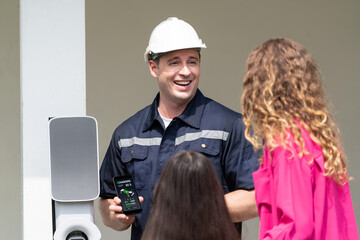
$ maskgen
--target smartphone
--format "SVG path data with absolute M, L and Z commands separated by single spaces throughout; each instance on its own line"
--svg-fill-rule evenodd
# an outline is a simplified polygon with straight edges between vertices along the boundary
M 141 212 L 142 210 L 141 204 L 139 200 L 138 194 L 132 177 L 131 175 L 124 175 L 122 176 L 117 176 L 113 178 L 113 181 L 118 195 L 121 200 L 121 204 L 123 212 L 126 215 L 136 214 Z

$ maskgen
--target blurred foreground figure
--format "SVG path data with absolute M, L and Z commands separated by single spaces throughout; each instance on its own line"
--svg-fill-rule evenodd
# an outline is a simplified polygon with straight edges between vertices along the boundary
M 169 159 L 162 171 L 159 182 L 155 188 L 153 205 L 148 222 L 143 235 L 142 240 L 182 240 L 186 239 L 199 240 L 239 239 L 239 236 L 233 223 L 232 222 L 225 202 L 223 190 L 218 180 L 215 169 L 210 161 L 201 153 L 194 151 L 181 151 Z

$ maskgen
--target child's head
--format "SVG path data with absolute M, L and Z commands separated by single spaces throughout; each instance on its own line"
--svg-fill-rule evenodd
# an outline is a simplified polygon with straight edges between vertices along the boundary
M 270 39 L 251 52 L 247 60 L 246 73 L 243 82 L 242 107 L 242 111 L 244 115 L 244 122 L 247 127 L 245 136 L 254 144 L 255 148 L 263 148 L 264 140 L 272 147 L 276 147 L 280 139 L 282 145 L 286 145 L 286 129 L 291 130 L 300 146 L 304 142 L 294 120 L 298 120 L 303 127 L 311 133 L 312 139 L 320 145 L 323 149 L 328 175 L 338 174 L 342 175 L 344 167 L 340 149 L 340 144 L 336 127 L 329 112 L 326 107 L 321 75 L 310 53 L 300 44 L 288 39 Z M 252 130 L 254 130 L 253 136 L 249 136 Z M 303 153 L 306 153 L 302 146 Z
M 149 220 L 143 235 L 143 239 L 238 239 L 238 234 L 228 212 L 225 201 L 224 194 L 215 169 L 211 162 L 201 153 L 194 151 L 181 151 L 172 156 L 165 165 L 161 173 L 159 181 L 154 191 L 154 199 Z
M 223 199 L 223 191 L 218 179 L 215 168 L 210 161 L 202 154 L 196 151 L 181 151 L 172 156 L 167 162 L 164 167 L 158 184 L 154 192 L 154 197 L 156 198 L 171 197 L 173 202 L 178 202 L 187 206 L 189 201 L 192 202 L 197 202 L 202 201 L 203 198 L 212 198 L 215 196 L 221 196 Z

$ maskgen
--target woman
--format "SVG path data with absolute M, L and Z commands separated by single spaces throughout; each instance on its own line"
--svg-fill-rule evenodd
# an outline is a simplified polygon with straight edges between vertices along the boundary
M 320 73 L 311 55 L 299 43 L 286 39 L 271 39 L 254 50 L 249 56 L 247 62 L 247 71 L 243 82 L 242 107 L 246 129 L 246 138 L 253 143 L 255 148 L 264 150 L 264 154 L 259 170 L 253 173 L 256 197 L 260 220 L 259 239 L 359 239 L 354 214 L 349 188 L 345 161 L 337 128 L 326 106 Z
M 195 151 L 182 151 L 171 157 L 166 164 L 162 172 L 158 183 L 154 191 L 154 200 L 149 219 L 144 232 L 142 236 L 142 240 L 200 240 L 239 239 L 238 233 L 230 218 L 225 202 L 224 193 L 218 180 L 216 172 L 210 161 L 203 155 Z

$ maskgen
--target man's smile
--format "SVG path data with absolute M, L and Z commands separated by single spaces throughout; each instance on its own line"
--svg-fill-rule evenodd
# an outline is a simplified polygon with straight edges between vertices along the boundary
M 190 81 L 176 81 L 173 83 L 177 84 L 175 85 L 186 86 L 190 84 L 192 82 Z

